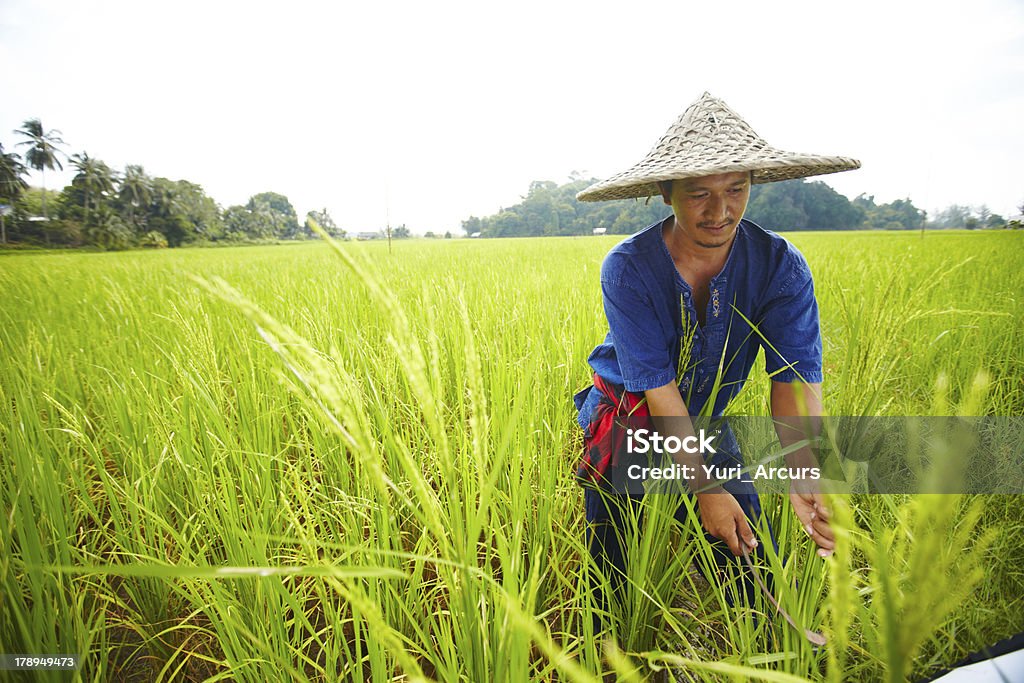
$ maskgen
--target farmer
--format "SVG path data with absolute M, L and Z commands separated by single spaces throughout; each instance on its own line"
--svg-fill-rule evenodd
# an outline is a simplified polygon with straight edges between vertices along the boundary
M 586 202 L 660 195 L 673 214 L 614 246 L 603 261 L 600 278 L 609 334 L 589 356 L 594 382 L 573 397 L 585 438 L 584 456 L 577 475 L 584 487 L 588 547 L 596 565 L 615 587 L 622 585 L 626 564 L 623 515 L 639 497 L 615 493 L 609 485 L 615 449 L 622 449 L 622 430 L 612 429 L 613 418 L 631 414 L 630 421 L 652 419 L 654 427 L 680 437 L 693 433 L 688 416 L 720 416 L 747 379 L 759 350 L 764 349 L 766 370 L 771 379 L 770 407 L 782 445 L 800 441 L 799 418 L 821 415 L 822 347 L 811 273 L 803 256 L 785 239 L 743 218 L 752 185 L 859 168 L 858 160 L 792 153 L 770 147 L 732 109 L 706 93 L 683 113 L 645 158 L 631 168 L 585 189 L 577 198 Z M 687 483 L 696 497 L 701 523 L 714 549 L 720 572 L 746 552 L 760 553 L 753 530 L 762 509 L 748 474 L 722 481 L 695 478 Z M 823 499 L 814 488 L 794 481 L 789 497 L 799 520 L 825 558 L 835 546 Z M 721 435 L 716 464 L 741 463 L 734 435 L 727 426 Z M 786 457 L 789 464 L 805 462 L 810 450 L 802 447 Z M 750 601 L 756 590 L 748 575 L 741 588 Z M 688 510 L 683 504 L 674 515 L 682 523 Z M 593 589 L 599 595 L 600 577 L 592 577 Z

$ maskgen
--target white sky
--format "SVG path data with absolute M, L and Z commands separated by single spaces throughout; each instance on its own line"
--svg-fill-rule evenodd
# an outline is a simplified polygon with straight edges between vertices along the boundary
M 850 198 L 865 191 L 881 202 L 909 196 L 921 209 L 983 203 L 1005 217 L 1024 201 L 1024 134 L 1024 4 L 1017 0 L 954 2 L 744 2 L 446 2 L 290 2 L 0 0 L 0 141 L 9 152 L 20 139 L 11 132 L 30 117 L 62 131 L 68 153 L 85 151 L 120 170 L 128 163 L 142 164 L 150 175 L 195 181 L 223 206 L 244 202 L 254 193 L 270 190 L 288 195 L 300 214 L 325 205 L 340 226 L 353 231 L 405 223 L 415 232 L 453 230 L 470 214 L 488 215 L 517 202 L 534 179 L 565 181 L 573 170 L 604 178 L 638 161 L 687 106 L 707 89 L 742 115 L 770 144 L 793 151 L 854 156 L 863 169 L 821 178 Z M 48 188 L 69 182 L 71 174 L 47 174 Z

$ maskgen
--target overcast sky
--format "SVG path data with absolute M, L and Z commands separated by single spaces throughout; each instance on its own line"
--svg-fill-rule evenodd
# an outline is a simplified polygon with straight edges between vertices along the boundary
M 966 2 L 749 3 L 631 2 L 284 2 L 0 0 L 0 142 L 9 151 L 19 139 L 11 132 L 32 116 L 61 131 L 69 153 L 85 151 L 117 169 L 139 163 L 152 175 L 198 182 L 222 207 L 244 202 L 254 193 L 270 190 L 286 194 L 300 213 L 326 206 L 342 228 L 361 230 L 406 223 L 414 232 L 458 230 L 462 219 L 515 204 L 535 179 L 565 182 L 573 170 L 604 178 L 638 161 L 691 102 L 706 89 L 740 113 L 768 143 L 786 150 L 859 157 L 863 169 L 821 178 L 849 198 L 866 191 L 881 202 L 909 196 L 920 208 L 983 204 L 1006 216 L 1024 201 L 1024 134 L 1024 4 L 1017 0 L 974 0 Z M 46 175 L 50 188 L 69 182 L 71 173 Z

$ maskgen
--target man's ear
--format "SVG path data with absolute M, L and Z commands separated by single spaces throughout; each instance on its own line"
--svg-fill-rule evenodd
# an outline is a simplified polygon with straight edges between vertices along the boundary
M 672 181 L 658 181 L 657 184 L 665 205 L 671 206 L 671 195 Z

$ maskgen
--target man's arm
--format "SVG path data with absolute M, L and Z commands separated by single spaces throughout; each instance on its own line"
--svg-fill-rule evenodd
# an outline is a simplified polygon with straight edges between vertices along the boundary
M 737 499 L 719 486 L 705 490 L 699 477 L 690 483 L 696 494 L 702 525 L 707 532 L 726 543 L 733 554 L 738 556 L 743 554 L 741 542 L 749 548 L 757 547 L 757 541 Z M 645 392 L 649 409 L 659 433 L 667 436 L 676 431 L 679 438 L 693 435 L 694 431 L 689 419 L 667 421 L 657 419 L 662 416 L 688 418 L 689 414 L 675 381 Z M 690 465 L 699 475 L 704 474 L 700 467 L 704 461 L 700 455 L 679 453 L 675 459 L 680 465 Z
M 773 382 L 771 386 L 770 407 L 781 446 L 785 449 L 803 440 L 816 437 L 820 432 L 822 407 L 821 396 L 821 385 L 817 383 L 789 382 Z M 815 481 L 793 480 L 790 491 L 790 500 L 803 527 L 819 547 L 818 554 L 825 557 L 831 554 L 835 546 L 834 535 L 830 525 L 829 513 Z M 811 447 L 806 445 L 786 455 L 787 465 L 792 468 L 820 466 Z

